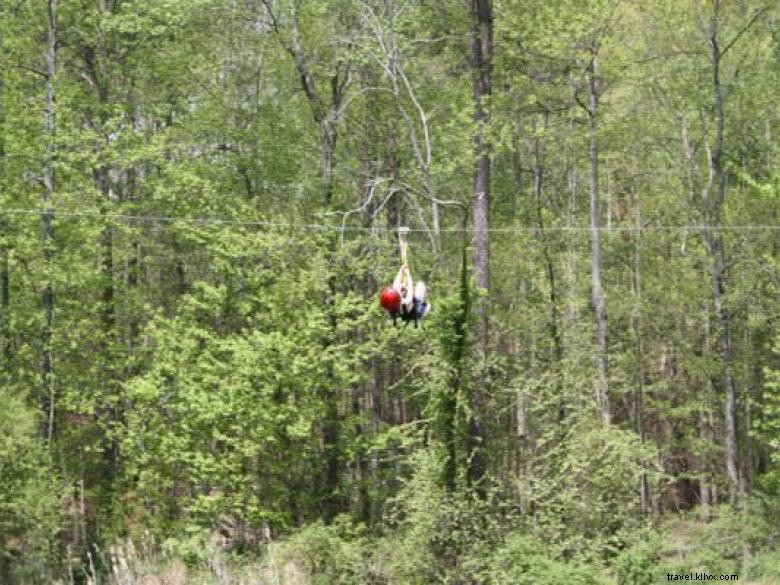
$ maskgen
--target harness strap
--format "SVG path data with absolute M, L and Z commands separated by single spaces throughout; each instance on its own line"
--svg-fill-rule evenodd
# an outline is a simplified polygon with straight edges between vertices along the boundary
M 408 310 L 412 310 L 413 306 L 414 292 L 414 286 L 411 273 L 408 267 L 408 244 L 406 238 L 409 231 L 409 227 L 398 227 L 399 244 L 401 255 L 401 267 L 395 281 L 395 286 L 401 294 L 401 300 Z

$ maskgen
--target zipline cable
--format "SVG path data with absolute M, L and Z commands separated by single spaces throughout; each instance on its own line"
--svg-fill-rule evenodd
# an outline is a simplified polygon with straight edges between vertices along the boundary
M 53 210 L 19 209 L 0 209 L 0 215 L 39 215 L 50 212 L 55 218 L 82 218 L 123 220 L 131 222 L 166 223 L 182 222 L 204 225 L 228 225 L 252 227 L 273 227 L 317 231 L 390 232 L 396 233 L 400 229 L 378 226 L 371 227 L 352 225 L 305 223 L 279 222 L 263 220 L 244 220 L 214 217 L 155 216 L 93 212 L 74 212 Z M 769 231 L 780 230 L 780 224 L 734 225 L 708 226 L 702 225 L 648 225 L 639 227 L 633 226 L 599 226 L 599 231 L 610 232 L 679 231 Z M 555 232 L 588 232 L 592 230 L 592 226 L 554 226 L 542 228 L 535 226 L 490 227 L 487 231 L 493 233 L 532 233 Z M 439 233 L 461 233 L 474 231 L 472 228 L 440 228 Z M 408 233 L 429 233 L 425 228 L 403 228 Z

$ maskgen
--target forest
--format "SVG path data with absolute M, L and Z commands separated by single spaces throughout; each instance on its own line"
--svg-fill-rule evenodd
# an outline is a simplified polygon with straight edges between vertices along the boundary
M 765 585 L 780 583 L 780 43 L 780 1 L 765 0 L 0 0 L 0 582 L 4 585 L 428 585 L 647 585 L 675 580 L 728 580 Z M 394 324 L 378 299 L 401 265 L 407 242 L 410 273 L 427 284 L 430 313 L 419 323 Z

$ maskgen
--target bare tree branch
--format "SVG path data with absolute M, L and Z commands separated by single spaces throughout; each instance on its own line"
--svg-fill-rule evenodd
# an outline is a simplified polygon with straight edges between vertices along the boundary
M 742 29 L 740 29 L 730 41 L 726 43 L 725 47 L 720 52 L 717 59 L 722 59 L 723 57 L 736 43 L 757 21 L 760 17 L 768 11 L 772 4 L 767 4 L 758 10 L 749 20 Z

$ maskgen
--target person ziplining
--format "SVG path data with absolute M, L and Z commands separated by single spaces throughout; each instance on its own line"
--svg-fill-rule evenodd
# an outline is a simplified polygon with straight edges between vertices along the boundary
M 424 317 L 430 312 L 430 306 L 427 301 L 427 292 L 425 283 L 421 281 L 414 283 L 408 264 L 408 245 L 405 237 L 409 231 L 409 227 L 400 227 L 398 231 L 401 256 L 401 266 L 394 280 L 392 285 L 384 287 L 379 296 L 381 306 L 389 313 L 395 326 L 398 318 L 407 325 L 412 321 L 416 329 Z

